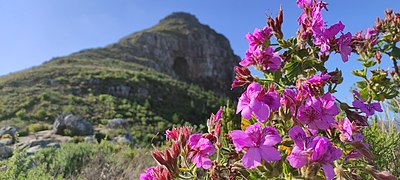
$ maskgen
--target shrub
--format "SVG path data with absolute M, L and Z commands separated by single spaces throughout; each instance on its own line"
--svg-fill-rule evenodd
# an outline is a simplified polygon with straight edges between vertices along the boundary
M 43 123 L 32 123 L 34 124 L 29 124 L 27 127 L 29 133 L 35 133 L 41 131 L 48 130 L 52 129 L 52 125 L 47 124 Z

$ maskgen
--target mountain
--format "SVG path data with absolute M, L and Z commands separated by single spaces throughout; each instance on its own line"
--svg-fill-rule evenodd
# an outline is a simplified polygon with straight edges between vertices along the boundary
M 96 125 L 101 126 L 106 124 L 108 119 L 119 118 L 129 119 L 132 131 L 137 131 L 135 138 L 146 140 L 153 138 L 152 134 L 163 130 L 173 124 L 188 122 L 195 124 L 204 123 L 209 114 L 225 103 L 234 76 L 233 67 L 241 60 L 233 52 L 227 39 L 206 25 L 200 23 L 196 17 L 187 13 L 179 12 L 170 15 L 163 19 L 156 25 L 148 29 L 128 35 L 117 42 L 102 48 L 89 49 L 74 53 L 68 56 L 55 58 L 39 66 L 5 76 L 0 77 L 0 122 L 47 122 L 52 123 L 56 117 L 63 113 L 70 113 L 79 114 Z

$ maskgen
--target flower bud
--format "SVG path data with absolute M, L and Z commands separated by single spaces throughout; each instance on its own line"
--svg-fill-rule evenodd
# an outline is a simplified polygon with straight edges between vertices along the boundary
M 372 166 L 371 165 L 367 165 L 366 167 L 366 171 L 370 174 L 375 178 L 378 180 L 395 180 L 398 179 L 387 171 L 383 171 L 381 172 L 377 170 Z
M 277 39 L 281 39 L 283 38 L 283 34 L 281 28 L 283 21 L 283 13 L 282 6 L 279 11 L 278 16 L 273 19 L 270 17 L 268 17 L 267 21 L 267 25 L 273 30 L 274 34 Z
M 238 86 L 244 86 L 246 88 L 255 80 L 253 76 L 252 77 L 250 70 L 246 67 L 242 67 L 236 66 L 235 65 L 234 70 L 236 74 L 235 78 L 236 78 L 232 84 L 232 89 Z
M 376 51 L 374 57 L 377 63 L 380 64 L 381 62 L 382 54 L 378 51 Z

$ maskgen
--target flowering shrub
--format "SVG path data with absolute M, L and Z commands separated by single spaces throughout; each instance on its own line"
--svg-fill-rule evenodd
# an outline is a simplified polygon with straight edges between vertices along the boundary
M 231 129 L 235 126 L 223 127 L 233 122 L 226 107 L 223 113 L 222 109 L 208 119 L 208 132 L 203 134 L 192 134 L 190 127 L 181 127 L 168 130 L 166 134 L 169 146 L 162 152 L 156 148 L 152 155 L 159 165 L 150 168 L 142 174 L 141 179 L 197 179 L 201 178 L 210 179 L 264 179 L 268 178 L 301 179 L 313 179 L 318 177 L 348 179 L 359 179 L 367 174 L 377 179 L 396 179 L 387 171 L 380 172 L 374 166 L 374 158 L 369 146 L 362 134 L 364 128 L 368 126 L 368 117 L 382 111 L 379 101 L 396 97 L 399 93 L 396 89 L 400 76 L 396 61 L 400 59 L 400 49 L 395 45 L 400 39 L 400 14 L 387 10 L 385 20 L 378 19 L 375 28 L 353 35 L 345 30 L 345 25 L 340 21 L 330 26 L 325 25 L 322 14 L 327 9 L 327 5 L 324 1 L 297 0 L 298 7 L 304 10 L 298 19 L 299 28 L 296 36 L 285 40 L 281 28 L 283 21 L 283 13 L 282 8 L 276 18 L 269 17 L 266 26 L 246 35 L 249 45 L 244 58 L 235 69 L 236 78 L 231 87 L 242 87 L 247 90 L 239 97 L 236 113 L 241 115 L 241 129 Z M 354 101 L 351 106 L 335 98 L 336 88 L 343 80 L 340 70 L 328 72 L 324 65 L 334 53 L 339 54 L 343 62 L 347 62 L 351 53 L 359 54 L 364 70 L 355 70 L 352 74 L 364 78 L 356 84 L 359 90 L 353 90 Z M 390 73 L 380 68 L 383 53 L 388 55 L 394 65 L 394 70 Z M 248 66 L 252 66 L 264 74 L 263 78 L 252 76 Z M 377 68 L 368 72 L 368 68 Z

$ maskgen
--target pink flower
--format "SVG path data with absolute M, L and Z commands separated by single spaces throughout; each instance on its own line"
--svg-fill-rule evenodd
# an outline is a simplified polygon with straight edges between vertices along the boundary
M 262 47 L 264 42 L 268 40 L 272 35 L 272 29 L 271 29 L 267 26 L 266 26 L 261 30 L 257 28 L 256 27 L 253 33 L 254 34 L 249 33 L 244 37 L 248 40 L 249 44 L 250 48 L 249 46 L 250 51 L 254 51 L 259 47 L 261 46 Z
M 250 50 L 250 49 L 246 51 L 245 57 L 239 64 L 246 67 L 252 65 L 260 66 L 264 71 L 268 70 L 275 71 L 279 69 L 282 60 L 278 54 L 279 53 L 275 53 L 272 47 L 269 47 L 265 49 L 258 48 L 254 50 Z
M 377 103 L 366 104 L 365 101 L 358 92 L 354 90 L 353 92 L 355 100 L 354 100 L 352 104 L 354 107 L 360 109 L 362 113 L 363 111 L 367 116 L 371 116 L 376 112 L 374 111 L 383 112 L 380 103 L 376 102 Z
M 370 39 L 371 37 L 376 35 L 378 33 L 373 29 L 368 28 L 366 31 L 365 38 L 366 39 Z
M 345 34 L 342 34 L 338 39 L 338 48 L 342 58 L 343 62 L 347 62 L 350 55 L 352 51 L 350 44 L 352 37 L 351 33 L 349 32 Z
M 277 91 L 275 86 L 271 85 L 270 86 L 268 92 L 263 96 L 262 101 L 269 105 L 270 109 L 276 111 L 279 109 L 280 105 L 280 101 L 279 92 Z
M 261 164 L 261 160 L 268 161 L 278 161 L 281 159 L 280 152 L 273 146 L 282 141 L 282 139 L 279 135 L 277 130 L 275 128 L 268 126 L 262 129 L 261 124 L 257 123 L 247 127 L 245 131 L 238 130 L 234 130 L 229 133 L 231 137 L 234 145 L 237 152 L 244 150 L 246 151 L 242 159 L 242 163 L 245 168 L 254 168 Z
M 265 89 L 255 82 L 254 82 L 248 86 L 247 90 L 243 93 L 239 99 L 239 100 L 236 113 L 242 112 L 241 113 L 242 117 L 246 119 L 251 119 L 253 114 L 257 120 L 261 122 L 265 122 L 269 117 L 270 113 L 270 107 L 271 105 L 273 109 L 277 109 L 277 105 L 274 102 L 275 100 L 279 102 L 279 95 L 278 98 L 276 92 L 266 92 Z
M 327 93 L 322 97 L 312 97 L 307 99 L 305 104 L 299 107 L 298 114 L 298 120 L 303 124 L 307 124 L 309 128 L 310 129 L 315 131 L 319 129 L 326 130 L 331 127 L 334 122 L 334 118 L 338 113 L 339 115 L 339 110 L 336 106 L 334 102 L 335 98 L 329 93 Z
M 140 180 L 155 180 L 153 169 L 156 167 L 154 166 L 151 167 L 146 170 L 146 172 L 142 173 L 140 176 Z
M 314 75 L 308 79 L 308 82 L 313 85 L 319 87 L 324 87 L 322 86 L 326 83 L 325 82 L 332 78 L 332 76 L 328 74 L 323 73 L 320 75 Z
M 297 0 L 297 6 L 302 9 L 304 9 L 306 7 L 310 7 L 312 4 L 312 0 Z
M 333 146 L 331 142 L 325 137 L 318 136 L 314 138 L 310 137 L 306 137 L 305 132 L 298 126 L 294 126 L 289 132 L 289 136 L 294 140 L 295 144 L 291 154 L 287 158 L 291 166 L 297 168 L 301 168 L 309 161 L 310 165 L 317 163 L 321 165 L 327 179 L 333 179 L 335 175 L 332 164 L 333 162 L 341 157 L 342 153 L 340 149 Z
M 329 47 L 330 39 L 335 38 L 336 35 L 341 31 L 343 31 L 345 26 L 343 25 L 341 21 L 339 21 L 339 22 L 326 29 L 323 26 L 322 29 L 314 29 L 314 38 L 315 36 L 314 44 L 321 46 L 321 53 L 324 53 L 330 50 L 330 45 Z
M 338 130 L 341 131 L 341 132 L 344 137 L 344 139 L 342 140 L 342 137 L 341 140 L 344 141 L 344 142 L 347 141 L 353 141 L 352 134 L 353 136 L 353 125 L 347 117 L 343 120 L 339 120 L 339 121 L 338 125 L 335 125 Z
M 190 156 L 195 164 L 199 169 L 201 167 L 205 169 L 209 169 L 212 165 L 212 162 L 209 157 L 210 156 L 215 153 L 216 149 L 213 144 L 210 140 L 202 137 L 202 134 L 194 134 L 190 136 L 189 141 L 190 150 L 191 152 Z

